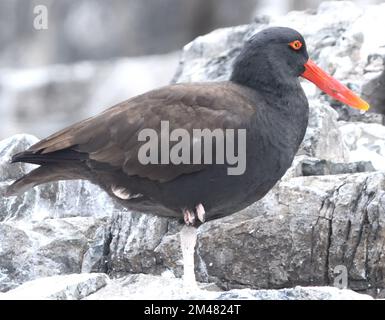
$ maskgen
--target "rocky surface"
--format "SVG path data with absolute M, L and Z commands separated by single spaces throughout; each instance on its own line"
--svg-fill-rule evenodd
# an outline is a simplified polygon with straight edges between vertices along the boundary
M 291 289 L 271 290 L 238 289 L 226 291 L 222 291 L 214 285 L 206 284 L 200 284 L 200 290 L 186 291 L 183 287 L 183 282 L 169 273 L 158 276 L 142 274 L 129 275 L 118 279 L 109 279 L 107 275 L 99 273 L 86 274 L 75 274 L 42 278 L 25 283 L 17 288 L 4 293 L 0 293 L 0 300 L 28 299 L 71 300 L 117 300 L 124 299 L 128 300 L 143 299 L 159 300 L 182 299 L 194 299 L 241 300 L 245 299 L 252 300 L 369 300 L 373 298 L 368 295 L 359 294 L 351 290 L 339 289 L 332 287 L 296 287 Z
M 3 196 L 3 192 L 6 186 L 14 180 L 19 178 L 35 166 L 27 164 L 10 164 L 11 155 L 26 149 L 39 139 L 30 135 L 16 135 L 7 139 L 0 141 L 0 217 L 0 221 L 12 221 L 25 219 L 38 221 L 45 218 L 60 218 L 81 216 L 104 217 L 111 215 L 114 210 L 122 211 L 122 208 L 116 204 L 105 194 L 100 192 L 99 188 L 85 181 L 62 181 L 37 187 L 28 191 L 20 197 L 11 197 L 7 198 Z
M 95 273 L 89 274 L 85 273 L 83 274 L 75 274 L 46 277 L 27 282 L 15 289 L 9 291 L 5 294 L 0 294 L 0 300 L 32 300 L 79 300 L 84 298 L 95 292 L 106 285 L 109 279 L 107 275 L 100 273 Z
M 339 123 L 339 129 L 342 135 L 343 141 L 350 151 L 348 155 L 348 160 L 352 162 L 357 161 L 370 161 L 377 170 L 385 171 L 385 163 L 384 159 L 385 153 L 385 126 L 375 123 L 351 123 L 343 121 Z
M 207 223 L 199 229 L 196 268 L 199 272 L 201 281 L 212 281 L 224 288 L 254 287 L 259 288 L 280 288 L 294 285 L 333 285 L 335 278 L 334 272 L 336 266 L 345 266 L 349 275 L 349 288 L 377 294 L 383 285 L 383 273 L 385 264 L 383 253 L 384 236 L 383 231 L 385 219 L 384 211 L 385 177 L 384 173 L 375 172 L 362 174 L 308 177 L 296 177 L 282 182 L 262 200 L 239 213 L 221 220 Z M 176 235 L 166 236 L 157 249 L 163 263 L 178 274 L 182 272 L 181 266 L 177 264 L 180 258 L 179 242 Z
M 136 274 L 112 280 L 103 288 L 85 298 L 93 300 L 124 299 L 205 299 L 230 300 L 241 300 L 245 299 L 252 300 L 368 300 L 373 299 L 368 295 L 359 294 L 351 290 L 339 289 L 332 287 L 297 287 L 288 289 L 272 290 L 235 289 L 227 291 L 222 291 L 214 285 L 204 284 L 200 284 L 200 290 L 190 292 L 186 292 L 183 288 L 183 283 L 180 279 L 168 274 L 157 276 L 140 274 Z
M 349 173 L 366 172 L 375 171 L 374 167 L 370 161 L 362 161 L 346 163 L 337 163 L 323 159 L 323 160 L 312 158 L 307 157 L 299 163 L 296 175 L 299 176 L 307 176 L 328 175 L 345 174 Z
M 385 130 L 378 117 L 352 113 L 342 118 L 338 105 L 330 107 L 330 101 L 304 81 L 304 87 L 310 99 L 310 120 L 305 139 L 292 166 L 284 177 L 265 198 L 242 211 L 231 216 L 204 224 L 199 230 L 196 257 L 196 270 L 199 281 L 214 283 L 222 289 L 243 289 L 219 294 L 213 297 L 281 298 L 311 298 L 310 291 L 318 298 L 335 297 L 336 289 L 310 289 L 298 288 L 275 291 L 252 291 L 256 289 L 277 289 L 301 286 L 331 286 L 339 284 L 339 271 L 346 270 L 346 284 L 348 288 L 380 298 L 385 296 L 385 262 L 383 252 L 385 240 Z M 178 290 L 177 279 L 169 280 L 156 276 L 168 271 L 179 277 L 182 271 L 179 238 L 180 225 L 172 220 L 126 212 L 97 188 L 85 182 L 73 181 L 42 186 L 14 198 L 0 198 L 0 291 L 7 291 L 24 282 L 42 277 L 83 272 L 104 272 L 115 278 L 107 286 L 95 293 L 94 298 L 108 296 L 109 292 L 126 297 L 135 292 L 137 297 L 156 295 L 156 288 L 144 285 L 152 281 Z M 229 75 L 232 60 L 244 40 L 255 32 L 269 25 L 285 25 L 295 27 L 305 35 L 312 58 L 344 82 L 365 94 L 370 86 L 378 93 L 385 89 L 374 86 L 375 80 L 383 74 L 383 57 L 381 51 L 385 41 L 381 35 L 375 37 L 368 31 L 383 28 L 384 4 L 361 9 L 349 2 L 331 2 L 322 4 L 316 13 L 294 12 L 280 18 L 259 18 L 251 25 L 219 30 L 197 39 L 185 47 L 175 81 L 192 81 L 226 79 Z M 9 165 L 8 161 L 11 154 L 25 148 L 37 139 L 30 136 L 19 135 L 0 141 L 0 195 L 2 188 L 31 167 L 21 165 Z M 381 112 L 382 104 L 374 102 L 374 109 Z M 378 52 L 376 63 L 369 57 Z M 131 275 L 144 273 L 153 275 Z M 343 9 L 344 15 L 337 14 Z
M 105 263 L 103 259 L 105 250 L 106 232 L 109 228 L 110 217 L 116 212 L 123 214 L 125 210 L 115 203 L 103 192 L 97 187 L 85 181 L 63 181 L 38 187 L 30 190 L 21 196 L 7 198 L 3 196 L 4 189 L 12 181 L 31 169 L 33 165 L 21 164 L 14 165 L 9 163 L 11 155 L 25 149 L 38 139 L 29 135 L 17 135 L 0 142 L 0 171 L 1 175 L 0 190 L 0 292 L 13 288 L 26 281 L 44 276 L 74 273 L 84 271 L 102 270 Z
M 86 268 L 87 271 L 92 271 L 85 266 L 92 266 L 98 263 L 102 263 L 102 253 L 95 252 L 91 252 L 95 247 L 92 242 L 97 235 L 98 229 L 103 227 L 109 220 L 93 218 L 75 217 L 73 218 L 47 219 L 37 222 L 22 221 L 20 222 L 4 222 L 0 223 L 0 238 L 1 242 L 0 255 L 0 291 L 6 291 L 17 286 L 26 281 L 46 276 L 79 273 Z

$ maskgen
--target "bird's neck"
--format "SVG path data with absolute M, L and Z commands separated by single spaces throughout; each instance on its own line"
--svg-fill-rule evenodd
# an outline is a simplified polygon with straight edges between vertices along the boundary
M 251 88 L 265 95 L 274 95 L 279 98 L 290 92 L 293 92 L 298 86 L 298 77 L 292 74 L 291 68 L 284 63 L 276 60 L 270 55 L 263 51 L 258 54 L 253 53 L 251 56 L 249 52 L 247 52 L 242 55 L 235 61 L 233 71 L 230 78 L 232 82 Z
M 290 68 L 285 65 L 279 65 L 270 56 L 257 56 L 253 55 L 243 59 L 239 59 L 235 62 L 230 81 L 250 90 L 253 94 L 248 95 L 258 111 L 256 114 L 256 122 L 259 127 L 262 122 L 275 129 L 280 144 L 291 147 L 293 156 L 304 136 L 308 121 L 308 102 L 297 76 L 292 74 Z
M 267 108 L 272 112 L 278 111 L 280 116 L 288 118 L 292 121 L 296 121 L 303 122 L 307 121 L 306 115 L 308 112 L 308 102 L 301 86 L 297 75 L 292 74 L 293 72 L 290 66 L 276 59 L 263 51 L 256 54 L 247 52 L 240 55 L 234 64 L 233 70 L 230 81 L 239 85 L 250 88 L 256 93 L 255 96 L 257 100 L 263 99 Z M 256 100 L 256 105 L 260 107 L 260 104 Z

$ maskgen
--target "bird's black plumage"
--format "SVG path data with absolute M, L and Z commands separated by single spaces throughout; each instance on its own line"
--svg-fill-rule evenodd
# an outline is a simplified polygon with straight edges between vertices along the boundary
M 287 44 L 298 39 L 305 44 L 302 36 L 296 31 L 286 28 L 268 28 L 249 39 L 235 62 L 230 81 L 207 83 L 176 84 L 145 93 L 121 103 L 96 116 L 77 123 L 41 141 L 13 157 L 13 162 L 28 162 L 42 165 L 9 187 L 8 194 L 12 196 L 38 184 L 63 179 L 86 179 L 100 186 L 129 209 L 172 217 L 182 217 L 182 211 L 186 209 L 193 211 L 199 203 L 204 205 L 207 220 L 231 214 L 262 198 L 283 175 L 290 166 L 304 136 L 308 119 L 308 104 L 298 79 L 308 58 L 305 45 L 298 51 L 291 49 Z M 143 165 L 138 160 L 138 151 L 143 142 L 138 141 L 138 134 L 142 129 L 150 128 L 159 133 L 161 120 L 170 122 L 170 129 L 182 128 L 191 133 L 193 129 L 246 129 L 246 171 L 241 175 L 227 175 L 228 164 L 202 164 L 180 165 L 171 164 L 153 165 Z M 117 191 L 130 196 L 117 197 Z

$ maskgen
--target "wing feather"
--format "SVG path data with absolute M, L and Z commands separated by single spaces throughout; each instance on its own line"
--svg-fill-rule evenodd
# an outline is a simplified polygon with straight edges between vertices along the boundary
M 147 128 L 154 129 L 160 137 L 160 121 L 168 121 L 170 126 L 170 132 L 175 129 L 184 128 L 192 138 L 193 129 L 233 129 L 242 128 L 255 111 L 254 107 L 235 85 L 230 85 L 208 83 L 200 84 L 183 84 L 168 86 L 133 98 L 117 105 L 96 116 L 89 118 L 64 129 L 42 140 L 28 149 L 28 151 L 45 154 L 69 148 L 81 152 L 88 153 L 90 159 L 116 167 L 120 167 L 128 175 L 134 175 L 162 182 L 169 181 L 181 175 L 203 170 L 208 166 L 204 164 L 178 165 L 171 164 L 151 165 L 142 165 L 138 159 L 138 152 L 143 143 L 137 140 L 140 131 Z M 170 148 L 176 143 L 170 143 Z M 202 158 L 205 152 L 201 150 Z M 192 147 L 193 141 L 189 141 Z

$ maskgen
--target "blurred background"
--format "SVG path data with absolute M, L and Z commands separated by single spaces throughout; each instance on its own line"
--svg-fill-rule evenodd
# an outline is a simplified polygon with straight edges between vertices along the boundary
M 178 63 L 179 51 L 194 38 L 217 28 L 250 23 L 256 15 L 280 15 L 292 10 L 316 9 L 321 1 L 315 0 L 147 0 L 0 0 L 0 139 L 22 132 L 33 134 L 41 138 L 65 126 L 101 111 L 107 107 L 138 94 L 169 83 L 173 76 Z M 35 9 L 43 5 L 47 10 L 47 24 L 37 22 L 42 29 L 36 29 L 36 18 L 43 18 L 44 12 Z M 374 0 L 354 1 L 360 5 L 384 2 Z

